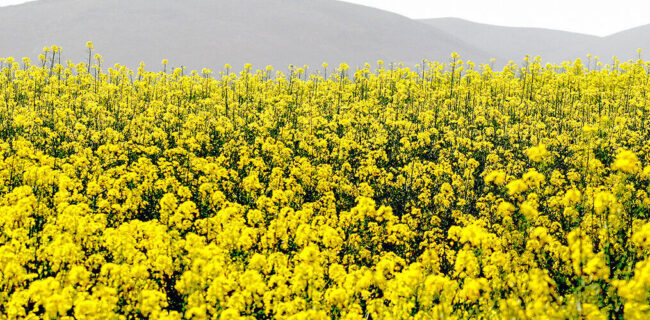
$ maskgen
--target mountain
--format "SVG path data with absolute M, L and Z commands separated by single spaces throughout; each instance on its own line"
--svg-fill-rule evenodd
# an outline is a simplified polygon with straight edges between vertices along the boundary
M 616 56 L 621 60 L 625 61 L 631 59 L 638 59 L 638 54 L 637 49 L 641 48 L 645 54 L 641 56 L 648 60 L 648 53 L 650 53 L 650 25 L 645 25 L 639 27 L 633 28 L 604 37 L 603 42 L 598 44 L 595 48 L 595 51 L 599 53 L 601 57 L 607 57 L 607 61 L 609 64 L 611 56 Z
M 526 55 L 539 56 L 545 61 L 558 63 L 579 58 L 584 58 L 591 48 L 595 47 L 602 39 L 596 36 L 541 28 L 526 28 L 498 26 L 473 22 L 457 18 L 438 18 L 421 20 L 421 21 L 453 35 L 486 51 L 502 57 L 506 57 L 516 62 L 521 62 Z
M 545 62 L 559 63 L 580 58 L 585 62 L 587 54 L 598 56 L 603 63 L 611 63 L 611 58 L 615 56 L 624 61 L 638 57 L 637 48 L 642 48 L 650 52 L 650 25 L 642 26 L 624 31 L 605 37 L 601 37 L 570 32 L 539 28 L 522 28 L 498 26 L 478 23 L 456 18 L 434 18 L 420 21 L 455 36 L 461 40 L 474 45 L 484 51 L 492 53 L 496 56 L 505 57 L 516 62 L 521 62 L 528 53 L 531 57 L 540 56 Z
M 333 67 L 344 61 L 353 67 L 368 62 L 374 65 L 377 60 L 415 64 L 424 59 L 448 62 L 450 53 L 459 52 L 463 58 L 483 63 L 496 56 L 434 26 L 381 10 L 333 0 L 54 0 L 40 0 L 19 5 L 0 8 L 0 28 L 3 40 L 0 44 L 0 56 L 29 57 L 35 60 L 44 46 L 56 45 L 63 48 L 63 60 L 83 61 L 87 59 L 86 41 L 93 41 L 96 51 L 104 57 L 104 65 L 111 65 L 116 62 L 135 68 L 143 60 L 149 70 L 159 70 L 163 58 L 169 59 L 170 66 L 184 66 L 190 69 L 210 68 L 220 70 L 227 62 L 237 69 L 245 63 L 251 63 L 257 67 L 271 65 L 281 70 L 292 64 L 298 66 L 305 64 L 317 69 L 325 61 Z

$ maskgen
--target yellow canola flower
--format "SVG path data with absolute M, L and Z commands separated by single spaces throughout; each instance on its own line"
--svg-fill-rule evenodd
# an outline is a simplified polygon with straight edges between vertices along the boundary
M 531 170 L 522 176 L 522 178 L 530 188 L 537 188 L 541 187 L 541 186 L 545 180 L 545 176 L 541 173 L 535 170 Z
M 481 297 L 486 295 L 490 291 L 487 279 L 483 278 L 477 278 L 479 279 L 471 278 L 467 278 L 464 282 L 459 294 L 461 301 L 466 301 L 471 303 L 477 301 Z
M 645 224 L 640 228 L 640 229 L 636 231 L 632 237 L 632 241 L 638 246 L 644 249 L 645 250 L 650 250 L 650 222 Z
M 584 125 L 582 128 L 583 132 L 588 135 L 590 135 L 597 131 L 599 129 L 595 126 L 589 125 Z
M 309 66 L 254 69 L 249 63 L 236 73 L 229 64 L 216 78 L 210 68 L 166 70 L 149 71 L 143 62 L 134 71 L 120 64 L 102 68 L 100 54 L 91 69 L 87 61 L 58 63 L 59 47 L 46 47 L 35 66 L 29 58 L 0 58 L 0 307 L 0 319 L 120 319 L 141 318 L 164 319 L 334 319 L 605 318 L 610 314 L 627 319 L 646 319 L 650 309 L 649 210 L 647 120 L 647 62 L 613 60 L 612 65 L 580 61 L 542 65 L 541 58 L 525 57 L 525 65 L 476 65 L 455 54 L 444 62 L 424 61 L 412 67 L 377 60 L 377 66 L 342 64 L 330 75 L 326 68 L 310 75 Z M 94 47 L 89 41 L 86 51 L 92 59 Z
M 568 207 L 573 206 L 579 203 L 582 199 L 582 194 L 578 189 L 574 188 L 573 188 L 565 192 L 563 199 L 563 204 Z
M 500 216 L 505 217 L 511 216 L 516 210 L 516 208 L 512 203 L 506 202 L 504 201 L 499 204 L 497 208 L 497 212 Z
M 539 216 L 539 212 L 537 206 L 537 204 L 533 201 L 524 201 L 519 208 L 519 211 L 529 220 L 534 221 Z
M 531 161 L 536 162 L 541 162 L 545 160 L 550 154 L 548 150 L 547 149 L 545 144 L 539 144 L 539 145 L 529 148 L 525 151 Z
M 596 279 L 602 279 L 607 280 L 609 276 L 609 269 L 603 257 L 603 252 L 596 254 L 593 251 L 593 243 L 584 235 L 580 235 L 580 231 L 576 230 L 569 233 L 568 238 L 569 247 L 571 252 L 571 258 L 574 272 L 579 275 L 587 275 L 591 278 Z
M 505 183 L 506 177 L 506 173 L 500 170 L 490 172 L 485 178 L 484 181 L 487 183 L 493 183 L 496 185 L 502 185 Z
M 616 202 L 616 200 L 615 196 L 611 193 L 607 191 L 602 191 L 598 193 L 597 193 L 594 200 L 593 204 L 595 212 L 598 214 L 602 214 L 605 210 L 609 208 L 613 208 L 613 206 Z
M 627 150 L 621 150 L 617 155 L 612 167 L 614 170 L 618 170 L 627 173 L 634 173 L 639 170 L 639 163 L 638 158 L 634 152 Z
M 646 166 L 645 166 L 642 172 L 642 178 L 643 176 L 646 180 L 650 180 L 650 165 Z
M 514 180 L 507 184 L 508 194 L 512 196 L 512 195 L 516 195 L 521 194 L 527 191 L 529 187 L 529 186 L 525 181 L 521 179 L 516 179 L 518 180 Z

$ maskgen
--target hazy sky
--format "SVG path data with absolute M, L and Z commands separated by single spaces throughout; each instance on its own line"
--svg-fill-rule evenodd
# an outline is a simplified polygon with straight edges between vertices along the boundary
M 539 27 L 571 31 L 602 36 L 645 24 L 650 24 L 650 1 L 644 0 L 554 0 L 535 1 L 527 0 L 347 0 L 351 2 L 379 8 L 414 18 L 457 17 L 479 22 L 509 26 L 532 27 Z M 22 3 L 28 1 L 22 0 L 0 0 L 0 6 Z

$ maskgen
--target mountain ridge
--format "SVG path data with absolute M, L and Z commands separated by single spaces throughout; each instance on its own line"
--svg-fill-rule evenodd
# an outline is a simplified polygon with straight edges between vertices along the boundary
M 64 56 L 76 61 L 88 56 L 84 48 L 86 41 L 93 41 L 98 52 L 104 56 L 108 64 L 119 62 L 133 67 L 141 60 L 148 65 L 157 65 L 164 58 L 177 65 L 182 64 L 190 68 L 216 68 L 228 63 L 234 66 L 250 62 L 260 68 L 270 64 L 283 69 L 290 64 L 317 67 L 324 61 L 333 65 L 343 62 L 353 65 L 361 65 L 366 62 L 374 63 L 378 60 L 416 64 L 423 59 L 440 60 L 448 58 L 451 52 L 458 51 L 465 57 L 487 62 L 492 56 L 432 26 L 389 12 L 339 1 L 325 0 L 302 1 L 298 0 L 193 0 L 189 1 L 153 0 L 132 1 L 120 0 L 41 0 L 11 7 L 0 8 L 0 30 L 7 30 L 7 41 L 0 43 L 0 56 L 19 55 L 37 56 L 43 45 L 55 44 L 64 48 Z
M 104 65 L 122 64 L 135 69 L 142 60 L 150 71 L 160 68 L 161 59 L 168 59 L 171 66 L 184 66 L 190 69 L 220 69 L 226 63 L 238 68 L 249 62 L 259 69 L 269 64 L 280 70 L 290 65 L 309 65 L 313 70 L 326 62 L 334 67 L 343 61 L 354 67 L 380 60 L 413 66 L 423 60 L 448 62 L 451 52 L 458 52 L 463 60 L 471 60 L 478 64 L 487 63 L 494 57 L 497 67 L 507 64 L 509 60 L 520 62 L 527 55 L 540 56 L 547 62 L 559 63 L 585 57 L 589 53 L 607 62 L 614 55 L 624 60 L 636 58 L 636 48 L 650 49 L 650 25 L 629 29 L 604 37 L 540 28 L 524 28 L 489 25 L 457 18 L 411 19 L 398 14 L 361 5 L 333 0 L 191 0 L 186 1 L 162 0 L 39 0 L 0 8 L 0 30 L 5 41 L 0 42 L 0 56 L 28 57 L 36 59 L 44 46 L 56 45 L 63 48 L 63 58 L 78 62 L 87 61 L 86 40 L 95 43 L 95 51 L 104 57 Z
M 607 61 L 615 55 L 624 60 L 634 59 L 639 47 L 650 50 L 650 39 L 644 35 L 650 34 L 650 24 L 626 30 L 603 37 L 567 31 L 541 28 L 499 26 L 474 22 L 458 18 L 434 18 L 419 20 L 425 23 L 434 26 L 442 30 L 455 35 L 461 39 L 474 44 L 484 51 L 489 51 L 496 55 L 514 57 L 518 60 L 523 59 L 526 55 L 539 56 L 546 62 L 559 63 L 566 61 L 572 61 L 578 58 L 586 58 L 588 54 L 600 57 L 602 61 Z

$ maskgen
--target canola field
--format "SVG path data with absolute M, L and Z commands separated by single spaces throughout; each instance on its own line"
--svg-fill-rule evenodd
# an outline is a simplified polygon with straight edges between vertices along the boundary
M 446 62 L 427 62 L 413 68 L 381 63 L 354 70 L 346 66 L 255 70 L 251 67 L 193 72 L 163 64 L 131 70 L 119 65 L 105 66 L 89 45 L 89 61 L 78 63 L 60 61 L 60 48 L 46 48 L 39 61 L 0 58 L 0 319 L 610 319 L 648 319 L 650 308 L 650 63 L 642 60 L 603 64 L 593 58 L 549 66 L 532 57 L 498 70 L 452 57 Z

